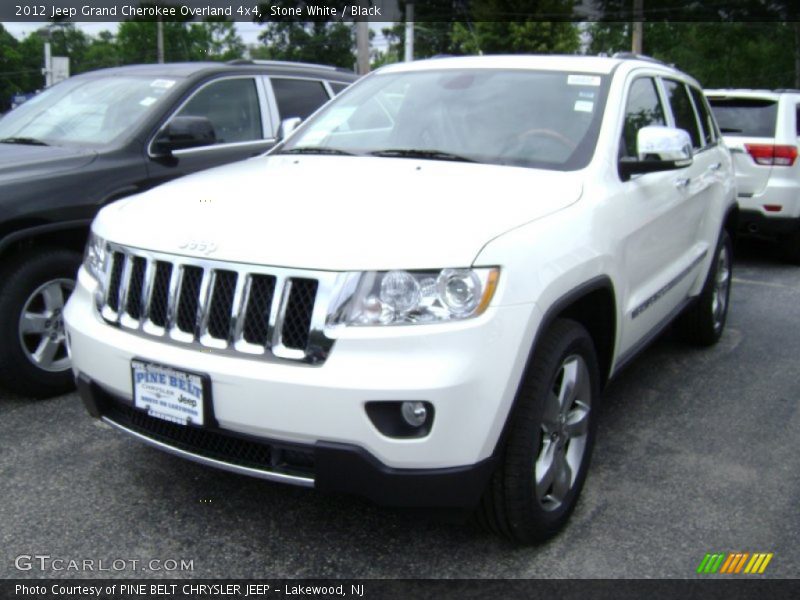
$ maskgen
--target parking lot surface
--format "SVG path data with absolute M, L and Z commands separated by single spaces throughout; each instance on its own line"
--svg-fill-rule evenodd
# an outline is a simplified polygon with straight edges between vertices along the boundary
M 800 410 L 800 268 L 786 264 L 767 247 L 751 244 L 739 250 L 728 328 L 718 346 L 704 351 L 687 347 L 666 334 L 612 383 L 605 394 L 593 462 L 581 501 L 567 528 L 549 544 L 519 549 L 467 523 L 454 524 L 440 518 L 376 507 L 355 497 L 332 496 L 217 471 L 160 453 L 88 417 L 76 393 L 40 402 L 0 393 L 0 577 L 221 577 L 486 578 L 691 577 L 707 552 L 774 552 L 764 577 L 800 577 Z M 93 570 L 67 570 L 70 561 L 93 561 Z M 17 557 L 50 555 L 51 559 L 21 559 Z

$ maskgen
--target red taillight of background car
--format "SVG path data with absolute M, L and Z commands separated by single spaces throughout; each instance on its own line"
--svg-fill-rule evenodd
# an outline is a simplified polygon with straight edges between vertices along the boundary
M 757 164 L 767 166 L 792 166 L 798 155 L 798 147 L 789 145 L 755 144 L 745 144 L 745 149 Z

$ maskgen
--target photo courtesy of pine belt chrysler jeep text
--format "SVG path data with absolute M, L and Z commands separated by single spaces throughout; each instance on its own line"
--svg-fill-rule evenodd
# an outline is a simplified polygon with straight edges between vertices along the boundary
M 368 75 L 322 108 L 266 155 L 190 176 L 105 207 L 95 220 L 76 288 L 66 308 L 66 330 L 80 393 L 90 414 L 145 442 L 182 457 L 243 474 L 325 490 L 361 494 L 381 504 L 470 508 L 486 526 L 521 543 L 550 537 L 568 520 L 587 475 L 603 385 L 675 318 L 687 340 L 707 346 L 720 339 L 726 320 L 731 280 L 731 232 L 737 223 L 731 159 L 696 81 L 676 70 L 650 59 L 538 56 L 437 58 L 389 66 Z

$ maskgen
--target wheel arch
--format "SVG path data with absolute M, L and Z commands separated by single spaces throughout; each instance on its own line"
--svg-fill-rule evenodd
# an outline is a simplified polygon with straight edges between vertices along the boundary
M 58 248 L 63 248 L 82 253 L 85 245 L 91 222 L 91 218 L 55 223 L 27 223 L 0 239 L 0 260 L 5 261 L 11 256 L 37 247 Z
M 534 359 L 537 347 L 548 328 L 559 318 L 564 318 L 574 320 L 586 328 L 595 346 L 600 374 L 600 389 L 609 381 L 617 339 L 617 314 L 615 289 L 611 278 L 605 274 L 593 278 L 575 287 L 552 303 L 543 316 L 532 341 L 513 402 L 506 416 L 504 424 L 495 446 L 493 457 L 497 458 L 505 444 L 513 417 L 519 402 L 519 391 Z

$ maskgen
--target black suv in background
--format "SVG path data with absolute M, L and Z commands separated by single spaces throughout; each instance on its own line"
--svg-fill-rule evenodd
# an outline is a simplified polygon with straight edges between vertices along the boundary
M 303 119 L 356 79 L 355 74 L 330 67 L 269 61 L 235 61 L 231 63 L 195 63 L 129 66 L 96 71 L 73 77 L 40 94 L 0 119 L 0 384 L 20 394 L 42 397 L 64 392 L 73 384 L 62 321 L 62 309 L 73 287 L 90 222 L 99 208 L 110 202 L 189 173 L 258 155 L 272 147 L 290 126 Z M 181 231 L 181 223 L 174 223 L 176 233 Z

